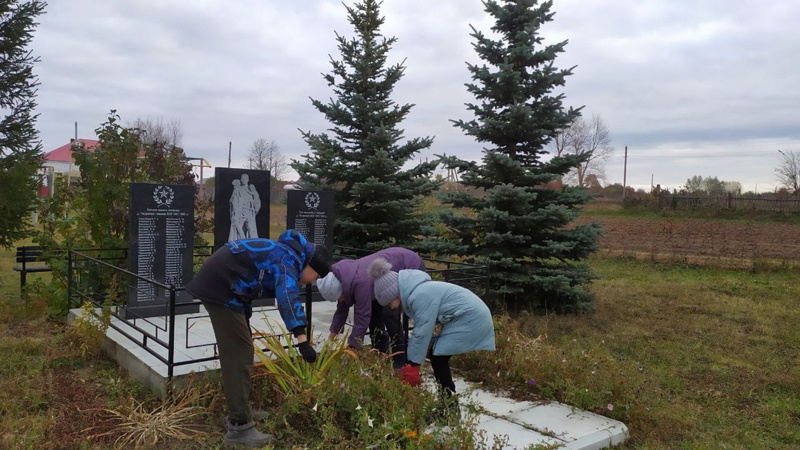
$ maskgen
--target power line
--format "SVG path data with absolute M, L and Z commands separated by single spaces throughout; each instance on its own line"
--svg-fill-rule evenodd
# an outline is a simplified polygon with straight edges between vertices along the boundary
M 773 155 L 763 153 L 731 154 L 710 153 L 706 154 L 678 154 L 680 155 L 666 153 L 658 154 L 647 154 L 635 153 L 630 156 L 631 160 L 639 157 L 652 158 L 743 158 L 766 157 L 772 156 Z

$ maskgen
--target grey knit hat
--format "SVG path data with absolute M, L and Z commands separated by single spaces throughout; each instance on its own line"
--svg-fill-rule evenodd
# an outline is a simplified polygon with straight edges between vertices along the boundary
M 341 283 L 333 272 L 331 271 L 325 277 L 317 279 L 316 285 L 321 295 L 327 300 L 331 302 L 337 302 L 343 292 Z
M 384 258 L 378 258 L 369 265 L 368 270 L 369 275 L 374 279 L 374 293 L 377 301 L 381 306 L 385 306 L 400 296 L 398 281 L 398 273 L 392 270 L 392 265 Z

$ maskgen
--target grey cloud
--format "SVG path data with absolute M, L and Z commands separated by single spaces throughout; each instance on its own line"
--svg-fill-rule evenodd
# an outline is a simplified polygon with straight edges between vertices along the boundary
M 73 122 L 78 120 L 84 138 L 105 119 L 108 110 L 115 107 L 126 121 L 153 115 L 181 121 L 188 153 L 209 158 L 214 165 L 226 165 L 228 141 L 234 141 L 234 164 L 242 164 L 250 143 L 261 136 L 276 141 L 288 158 L 298 158 L 308 151 L 297 128 L 318 133 L 331 127 L 311 105 L 309 97 L 325 101 L 333 94 L 319 73 L 329 72 L 329 55 L 339 58 L 333 31 L 349 37 L 353 32 L 340 1 L 292 2 L 237 1 L 171 2 L 144 0 L 133 2 L 70 1 L 51 2 L 36 34 L 32 50 L 43 59 L 35 69 L 42 83 L 39 98 L 39 125 L 45 149 L 61 146 L 72 133 Z M 610 128 L 618 151 L 606 169 L 611 182 L 621 182 L 621 152 L 626 144 L 643 153 L 660 154 L 687 148 L 710 149 L 721 154 L 758 153 L 754 148 L 797 144 L 800 91 L 795 80 L 800 63 L 794 56 L 800 46 L 800 6 L 792 2 L 611 0 L 562 0 L 555 2 L 556 18 L 541 31 L 546 44 L 569 40 L 566 50 L 555 62 L 561 69 L 578 65 L 563 90 L 567 105 L 584 106 L 587 114 L 598 113 Z M 456 154 L 469 159 L 481 158 L 481 146 L 452 126 L 450 119 L 471 119 L 463 103 L 472 101 L 463 84 L 470 81 L 465 62 L 480 62 L 472 49 L 470 25 L 488 33 L 492 23 L 479 2 L 407 0 L 383 3 L 384 35 L 399 38 L 389 57 L 392 63 L 406 60 L 406 75 L 395 88 L 395 102 L 416 104 L 403 126 L 406 137 L 435 136 L 434 146 L 422 158 L 438 153 Z M 652 171 L 683 183 L 692 169 L 727 170 L 725 161 L 651 156 L 630 162 L 647 185 Z M 768 157 L 750 164 L 750 173 L 741 170 L 741 158 L 731 157 L 729 173 L 766 183 L 772 172 Z

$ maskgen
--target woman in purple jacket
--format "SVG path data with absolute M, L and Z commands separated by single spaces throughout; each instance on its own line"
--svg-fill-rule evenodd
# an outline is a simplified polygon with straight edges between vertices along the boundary
M 367 332 L 369 332 L 373 346 L 386 354 L 391 347 L 394 369 L 401 369 L 406 363 L 406 347 L 405 336 L 400 316 L 400 311 L 382 307 L 374 298 L 374 280 L 368 273 L 368 268 L 371 262 L 382 257 L 392 264 L 392 270 L 397 271 L 407 269 L 425 270 L 424 261 L 417 253 L 404 248 L 392 247 L 355 260 L 349 259 L 341 260 L 333 264 L 328 275 L 317 280 L 317 286 L 323 297 L 329 301 L 337 302 L 337 308 L 332 320 L 329 338 L 333 339 L 342 332 L 351 307 L 354 308 L 352 331 L 348 339 L 348 345 L 356 348 L 360 347 Z

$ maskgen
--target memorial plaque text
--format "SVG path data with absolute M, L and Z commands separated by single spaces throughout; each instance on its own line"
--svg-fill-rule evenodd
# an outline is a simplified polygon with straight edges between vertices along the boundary
M 125 313 L 127 317 L 143 317 L 162 316 L 166 314 L 169 300 L 169 290 L 154 284 L 153 281 L 165 285 L 184 286 L 192 278 L 194 199 L 194 187 L 189 185 L 165 185 L 142 183 L 132 183 L 130 187 L 129 260 L 129 270 L 140 277 L 130 277 L 128 293 L 128 303 Z M 198 306 L 180 306 L 178 313 L 187 313 L 199 310 Z

